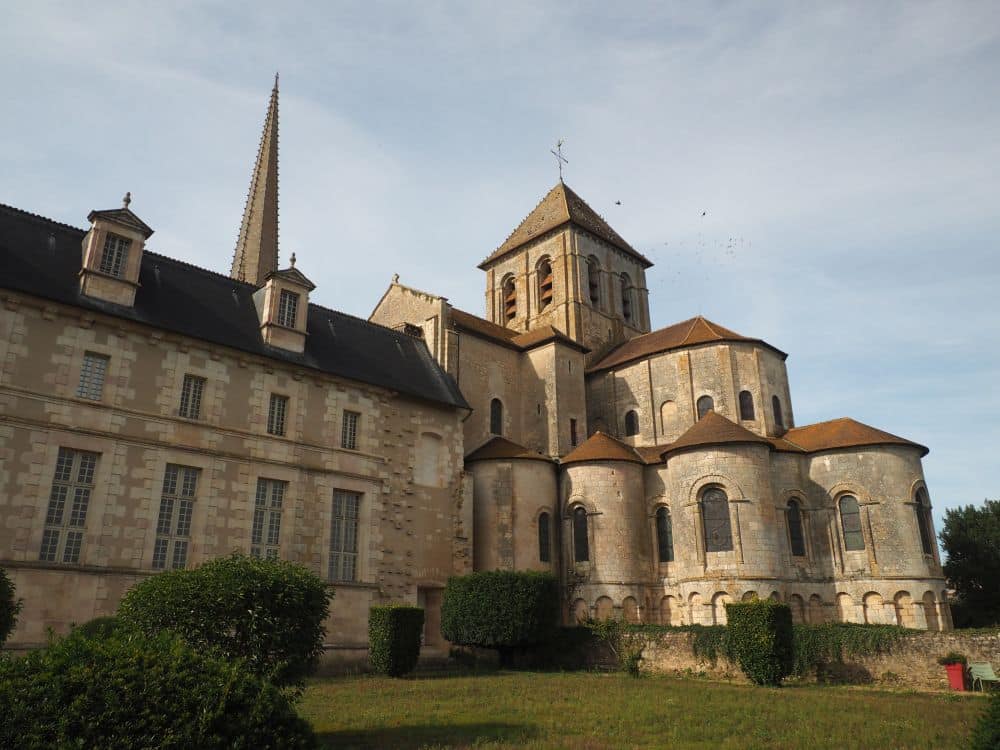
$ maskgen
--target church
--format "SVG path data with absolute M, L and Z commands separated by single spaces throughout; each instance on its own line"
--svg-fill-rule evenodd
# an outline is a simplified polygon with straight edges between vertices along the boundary
M 448 576 L 492 569 L 552 571 L 561 582 L 566 624 L 590 618 L 661 624 L 725 623 L 725 602 L 767 597 L 787 602 L 797 622 L 891 623 L 931 630 L 950 629 L 951 621 L 921 461 L 928 448 L 848 418 L 797 426 L 783 350 L 699 316 L 653 330 L 645 274 L 652 265 L 561 179 L 478 267 L 485 275 L 484 316 L 457 309 L 443 296 L 392 281 L 365 320 L 325 307 L 306 265 L 278 258 L 278 86 L 274 84 L 231 268 L 228 275 L 175 260 L 147 247 L 154 232 L 124 198 L 121 207 L 92 210 L 82 228 L 0 204 L 0 564 L 13 579 L 25 607 L 8 647 L 29 648 L 94 617 L 111 614 L 133 584 L 159 571 L 193 566 L 233 551 L 300 562 L 328 581 L 336 593 L 326 631 L 329 650 L 364 654 L 369 606 L 389 602 L 414 603 L 426 609 L 425 646 L 445 648 L 438 629 L 442 592 Z

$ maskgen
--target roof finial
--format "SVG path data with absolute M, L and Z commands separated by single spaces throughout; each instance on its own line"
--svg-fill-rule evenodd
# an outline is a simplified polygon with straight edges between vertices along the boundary
M 125 194 L 122 200 L 123 200 L 123 207 L 128 209 L 132 199 L 130 191 Z
M 280 72 L 276 71 L 275 76 L 273 89 L 276 90 L 278 89 L 279 81 L 279 73 Z
M 562 174 L 563 164 L 570 163 L 562 156 L 561 149 L 564 142 L 561 138 L 556 143 L 556 149 L 549 151 L 556 157 L 558 166 L 560 184 L 563 180 L 563 176 Z
M 292 251 L 290 258 L 290 264 L 293 269 L 295 267 L 296 259 L 296 254 Z
M 394 273 L 392 279 L 392 283 L 394 284 L 398 284 L 399 282 L 399 278 L 400 278 L 398 273 Z

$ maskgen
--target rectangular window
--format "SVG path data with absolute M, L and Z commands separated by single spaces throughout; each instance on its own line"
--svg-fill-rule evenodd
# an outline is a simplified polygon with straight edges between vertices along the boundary
M 287 482 L 271 479 L 259 478 L 257 482 L 255 505 L 251 533 L 251 556 L 277 560 L 280 548 L 279 543 L 283 500 L 287 487 Z
M 124 269 L 125 262 L 130 244 L 130 240 L 109 232 L 106 236 L 99 267 L 100 272 L 117 277 L 121 277 Z
M 58 455 L 46 517 L 39 559 L 52 562 L 79 563 L 87 511 L 93 487 L 98 454 L 60 447 Z M 67 503 L 72 503 L 67 513 Z
M 346 449 L 353 450 L 357 450 L 357 440 L 358 426 L 360 415 L 358 412 L 344 410 L 343 414 L 342 427 L 342 447 Z
M 285 435 L 285 427 L 288 399 L 287 397 L 272 393 L 270 397 L 270 401 L 267 424 L 267 433 L 274 435 L 281 436 Z
M 577 426 L 577 420 L 571 417 L 570 422 L 570 437 L 571 445 L 575 447 L 578 443 Z
M 165 470 L 152 564 L 153 569 L 163 569 L 168 567 L 176 569 L 185 567 L 190 539 L 191 525 L 199 472 L 197 468 L 168 464 Z
M 202 399 L 206 379 L 195 375 L 185 374 L 183 381 L 179 409 L 179 416 L 190 419 L 199 419 Z
M 361 497 L 359 493 L 335 490 L 333 496 L 333 508 L 331 528 L 329 579 L 336 581 L 357 581 L 358 523 Z
M 92 352 L 85 352 L 83 361 L 77 393 L 78 397 L 96 401 L 100 401 L 103 394 L 103 388 L 110 357 Z
M 279 297 L 279 305 L 277 322 L 283 326 L 294 328 L 296 324 L 297 309 L 299 300 L 299 295 L 287 290 L 281 290 Z

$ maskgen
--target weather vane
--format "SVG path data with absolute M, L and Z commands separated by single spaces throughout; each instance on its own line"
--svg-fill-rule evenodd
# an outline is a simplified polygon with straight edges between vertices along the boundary
M 555 150 L 549 150 L 556 157 L 559 171 L 559 178 L 561 183 L 563 179 L 562 171 L 563 169 L 563 164 L 569 164 L 568 160 L 564 158 L 561 152 L 561 148 L 563 144 L 563 140 L 559 139 Z

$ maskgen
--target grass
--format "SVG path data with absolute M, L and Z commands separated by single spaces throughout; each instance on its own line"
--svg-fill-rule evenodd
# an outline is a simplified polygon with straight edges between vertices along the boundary
M 865 748 L 963 748 L 986 702 L 979 697 L 824 686 L 801 686 L 770 689 L 655 676 L 635 679 L 622 674 L 501 672 L 397 679 L 356 676 L 311 681 L 298 707 L 312 724 L 327 746 L 341 748 L 582 748 L 589 750 L 612 748 Z

